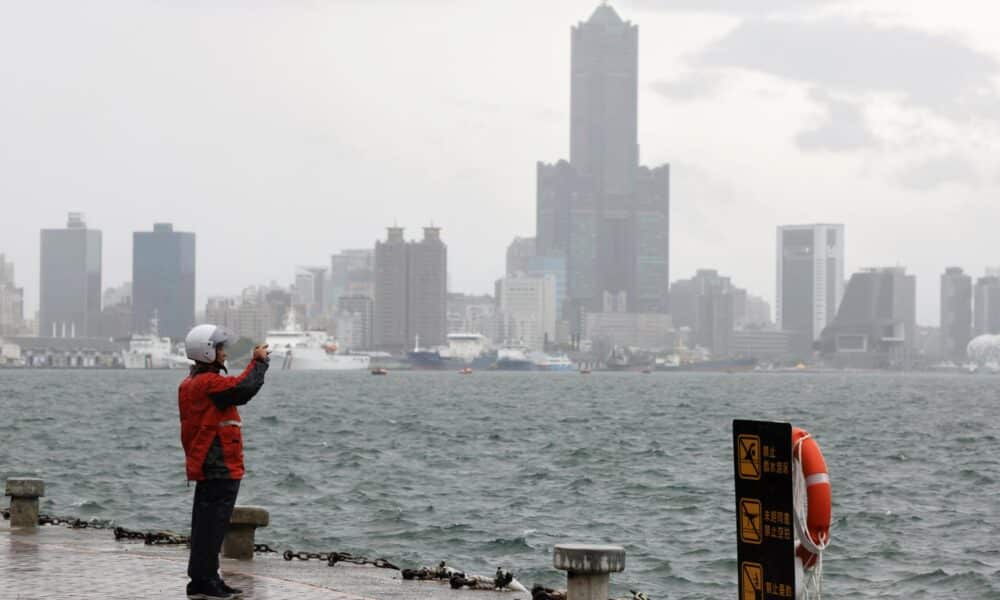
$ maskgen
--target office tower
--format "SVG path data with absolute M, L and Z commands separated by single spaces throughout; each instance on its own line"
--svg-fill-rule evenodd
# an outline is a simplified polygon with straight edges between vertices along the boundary
M 966 349 L 972 337 L 972 316 L 973 294 L 972 278 L 959 267 L 949 267 L 941 277 L 941 301 L 940 305 L 941 317 L 940 321 L 941 349 L 942 357 L 960 362 L 966 358 Z
M 405 242 L 402 227 L 389 227 L 386 241 L 377 241 L 375 248 L 375 288 L 373 330 L 375 346 L 383 350 L 400 351 L 413 347 L 419 342 L 421 346 L 430 347 L 444 344 L 446 340 L 447 318 L 447 248 L 440 236 L 440 227 L 424 227 L 424 238 L 416 242 Z
M 325 297 L 326 287 L 326 267 L 296 267 L 294 288 L 295 296 L 295 303 L 304 313 L 308 325 L 312 326 L 313 322 L 326 314 L 327 305 Z
M 527 271 L 529 261 L 536 256 L 536 239 L 533 237 L 515 237 L 507 249 L 506 254 L 506 275 L 516 275 Z
M 579 333 L 582 313 L 602 310 L 606 294 L 624 298 L 628 313 L 665 313 L 669 307 L 669 165 L 651 169 L 640 165 L 637 135 L 638 27 L 621 19 L 612 7 L 602 3 L 587 21 L 579 24 L 571 30 L 571 79 L 570 160 L 537 165 L 537 254 L 566 257 L 567 291 L 573 333 Z
M 133 274 L 132 293 L 133 333 L 152 333 L 152 321 L 156 318 L 159 335 L 169 337 L 175 341 L 183 340 L 195 323 L 196 238 L 194 233 L 176 232 L 171 223 L 155 223 L 151 232 L 133 232 Z
M 835 318 L 822 334 L 820 344 L 821 352 L 836 365 L 878 368 L 910 366 L 913 352 L 916 347 L 916 278 L 901 267 L 870 269 L 852 275 Z
M 498 282 L 498 291 L 497 302 L 499 310 L 502 337 L 506 342 L 522 343 L 532 350 L 544 351 L 546 342 L 554 342 L 556 334 L 556 281 L 553 275 L 534 277 L 521 274 L 506 276 Z
M 425 227 L 423 240 L 409 243 L 408 258 L 408 283 L 407 287 L 408 303 L 407 313 L 408 325 L 408 339 L 415 341 L 419 338 L 421 346 L 432 347 L 446 344 L 447 320 L 447 249 L 440 236 L 440 227 Z
M 556 320 L 563 320 L 563 306 L 566 299 L 567 285 L 566 260 L 564 256 L 553 256 L 537 255 L 529 258 L 525 265 L 524 274 L 534 277 L 553 276 L 555 283 Z
M 6 260 L 5 254 L 0 254 L 0 335 L 15 335 L 23 332 L 24 325 L 23 316 L 23 289 L 16 286 L 14 274 L 14 263 Z
M 747 301 L 746 319 L 743 324 L 743 328 L 748 329 L 765 329 L 772 326 L 771 304 L 761 297 L 748 294 Z
M 778 329 L 808 334 L 810 340 L 818 339 L 823 330 L 834 319 L 844 293 L 844 226 L 837 224 L 808 224 L 777 227 L 777 275 L 776 316 Z
M 976 336 L 988 334 L 993 335 L 1000 334 L 1000 277 L 988 275 L 977 280 L 974 292 L 974 332 Z
M 102 238 L 100 231 L 87 228 L 82 213 L 69 213 L 66 229 L 43 229 L 40 234 L 40 290 L 39 335 L 55 337 L 86 337 L 97 336 L 101 310 Z

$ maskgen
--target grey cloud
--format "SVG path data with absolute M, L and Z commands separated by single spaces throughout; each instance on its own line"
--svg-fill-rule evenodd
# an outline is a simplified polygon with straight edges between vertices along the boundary
M 918 191 L 931 191 L 948 184 L 959 184 L 976 187 L 980 184 L 980 176 L 975 166 L 965 158 L 957 154 L 951 154 L 931 158 L 909 164 L 903 167 L 896 175 L 896 181 L 905 188 Z
M 690 101 L 713 95 L 719 89 L 722 79 L 721 75 L 717 72 L 708 70 L 698 70 L 671 81 L 659 81 L 652 84 L 651 88 L 656 92 L 670 99 L 680 101 Z
M 813 99 L 822 105 L 827 113 L 824 119 L 817 127 L 803 132 L 796 136 L 796 143 L 800 149 L 807 151 L 827 151 L 840 152 L 858 150 L 878 145 L 878 141 L 869 129 L 864 115 L 860 107 L 852 103 L 836 99 L 821 91 L 817 90 L 812 93 Z
M 710 13 L 729 13 L 748 16 L 805 10 L 835 4 L 842 0 L 637 0 L 635 4 L 636 9 L 674 11 L 684 11 Z
M 950 37 L 899 27 L 882 27 L 866 22 L 833 17 L 810 20 L 782 19 L 747 19 L 723 38 L 700 53 L 694 61 L 701 66 L 746 69 L 847 93 L 881 92 L 901 94 L 907 104 L 928 108 L 950 118 L 964 118 L 971 114 L 994 117 L 998 115 L 995 105 L 998 101 L 997 93 L 990 78 L 997 72 L 997 63 L 991 56 L 977 51 Z

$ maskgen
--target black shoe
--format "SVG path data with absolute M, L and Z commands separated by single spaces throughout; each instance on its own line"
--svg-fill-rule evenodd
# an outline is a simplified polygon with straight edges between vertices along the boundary
M 220 586 L 224 591 L 232 595 L 234 599 L 238 598 L 242 598 L 243 592 L 241 589 L 232 587 L 227 584 L 220 578 L 219 580 Z
M 195 581 L 190 582 L 187 587 L 187 596 L 189 600 L 233 600 L 237 597 L 231 593 L 226 591 L 221 585 L 221 581 L 211 580 L 195 582 Z

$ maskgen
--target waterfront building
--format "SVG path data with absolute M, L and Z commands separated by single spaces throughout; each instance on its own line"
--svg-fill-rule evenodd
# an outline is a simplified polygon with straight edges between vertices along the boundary
M 533 237 L 515 237 L 507 249 L 506 256 L 506 276 L 516 275 L 528 272 L 529 261 L 536 256 L 536 239 Z
M 32 368 L 90 369 L 97 368 L 124 368 L 123 356 L 128 344 L 103 338 L 59 337 L 15 337 L 4 337 L 0 354 L 0 364 L 8 362 L 14 365 Z
M 403 237 L 403 228 L 389 227 L 386 241 L 377 241 L 375 248 L 374 344 L 378 349 L 399 352 L 412 348 L 417 342 L 425 348 L 446 344 L 447 318 L 447 248 L 441 239 L 439 227 L 425 227 L 423 240 L 406 242 Z
M 499 340 L 495 297 L 488 295 L 473 295 L 458 293 L 449 293 L 447 303 L 448 334 L 478 334 L 484 336 L 488 341 Z
M 12 335 L 23 333 L 25 326 L 23 314 L 24 310 L 23 288 L 16 287 L 14 272 L 14 263 L 7 260 L 4 254 L 0 254 L 0 335 Z
M 101 310 L 102 276 L 102 236 L 100 230 L 88 229 L 82 213 L 69 213 L 66 229 L 43 229 L 40 234 L 40 285 L 39 332 L 41 336 L 58 337 L 88 337 L 97 336 Z
M 133 261 L 132 306 L 134 333 L 151 333 L 151 320 L 157 318 L 159 335 L 177 341 L 182 341 L 195 323 L 196 240 L 194 233 L 175 231 L 171 223 L 155 223 L 151 232 L 133 232 Z
M 817 340 L 825 327 L 831 323 L 837 313 L 844 291 L 844 226 L 839 224 L 784 225 L 777 228 L 777 274 L 776 317 L 778 329 L 799 332 L 812 340 Z
M 536 255 L 529 258 L 525 265 L 524 274 L 534 277 L 552 276 L 555 281 L 555 287 L 556 317 L 558 321 L 564 320 L 563 312 L 567 289 L 566 260 L 564 256 L 556 256 Z
M 131 282 L 125 282 L 119 286 L 106 288 L 103 294 L 102 309 L 98 327 L 98 335 L 103 338 L 121 340 L 130 338 L 135 329 L 133 328 L 134 318 L 133 307 L 132 286 Z M 148 332 L 149 326 L 147 321 L 147 326 L 137 332 Z
M 305 323 L 310 326 L 319 321 L 325 316 L 327 311 L 326 293 L 326 275 L 327 271 L 325 267 L 315 267 L 301 266 L 296 268 L 294 284 L 294 304 L 299 307 L 306 317 Z
M 973 289 L 972 278 L 959 267 L 949 267 L 941 277 L 940 326 L 940 347 L 942 357 L 959 362 L 965 361 L 966 349 L 972 337 L 972 323 Z
M 795 351 L 796 334 L 787 331 L 755 329 L 744 329 L 732 332 L 730 343 L 730 356 L 738 358 L 753 358 L 761 360 L 770 360 L 791 359 L 800 360 L 807 357 L 796 356 Z
M 767 329 L 773 326 L 771 307 L 770 303 L 761 297 L 753 295 L 748 295 L 747 300 L 745 322 L 736 324 L 738 329 Z
M 338 312 L 336 336 L 341 345 L 352 350 L 369 350 L 372 346 L 374 303 L 373 299 L 366 295 L 348 295 L 339 297 L 337 304 Z M 342 322 L 345 329 L 342 332 Z M 347 330 L 349 326 L 349 335 Z
M 910 366 L 917 343 L 916 312 L 916 278 L 900 266 L 866 270 L 852 275 L 834 321 L 822 333 L 819 346 L 825 359 L 836 366 L 871 368 L 906 368 Z
M 556 281 L 553 275 L 534 277 L 521 274 L 504 277 L 497 284 L 498 293 L 497 300 L 499 311 L 500 333 L 502 341 L 522 343 L 532 350 L 544 351 L 547 343 L 553 343 L 556 339 Z
M 592 343 L 601 340 L 611 347 L 615 346 L 651 350 L 668 350 L 674 346 L 674 325 L 670 315 L 661 313 L 595 312 L 586 314 L 584 337 Z
M 638 27 L 622 19 L 611 6 L 602 3 L 588 20 L 571 29 L 570 158 L 553 164 L 537 163 L 537 255 L 566 257 L 567 289 L 569 323 L 575 337 L 582 329 L 585 311 L 602 311 L 605 294 L 623 295 L 628 313 L 667 313 L 669 308 L 669 165 L 651 169 L 640 165 L 637 132 L 638 104 Z
M 671 304 L 673 308 L 673 323 L 676 328 L 686 327 L 691 329 L 693 336 L 692 341 L 697 345 L 710 350 L 715 357 L 724 357 L 730 355 L 730 343 L 732 334 L 736 326 L 738 315 L 742 314 L 745 321 L 747 298 L 745 290 L 735 287 L 729 277 L 722 277 L 715 269 L 699 269 L 691 279 L 674 282 L 671 287 Z
M 1000 334 L 1000 276 L 988 275 L 977 280 L 974 292 L 974 330 L 975 336 Z

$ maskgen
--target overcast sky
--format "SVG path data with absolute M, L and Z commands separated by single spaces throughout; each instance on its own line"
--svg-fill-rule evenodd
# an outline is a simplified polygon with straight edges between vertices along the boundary
M 290 283 L 296 265 L 327 265 L 331 252 L 370 245 L 395 221 L 413 238 L 431 221 L 445 229 L 452 291 L 487 292 L 504 269 L 504 250 L 513 236 L 535 234 L 535 161 L 568 157 L 569 27 L 594 11 L 595 0 L 88 0 L 0 0 L 0 251 L 13 259 L 31 311 L 38 305 L 38 229 L 64 226 L 67 211 L 80 210 L 104 236 L 104 286 L 131 279 L 131 233 L 163 220 L 198 235 L 198 297 L 238 293 L 243 286 L 271 280 Z M 867 266 L 905 265 L 918 275 L 919 321 L 937 325 L 939 275 L 947 265 L 961 265 L 976 276 L 999 262 L 1000 184 L 1000 6 L 977 0 L 620 0 L 611 4 L 640 31 L 639 138 L 644 164 L 672 163 L 672 278 L 688 277 L 699 267 L 715 267 L 752 292 L 774 300 L 775 226 L 803 222 L 845 222 L 848 272 Z

